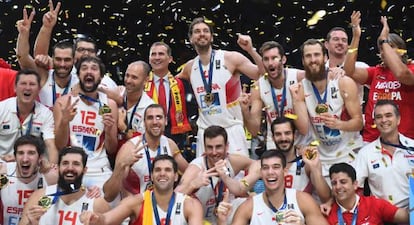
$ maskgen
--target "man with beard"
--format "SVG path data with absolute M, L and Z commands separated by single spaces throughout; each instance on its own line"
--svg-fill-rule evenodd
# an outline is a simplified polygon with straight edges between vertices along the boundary
M 292 224 L 299 225 L 303 224 L 312 225 L 323 225 L 328 224 L 315 201 L 308 193 L 303 192 L 293 189 L 285 188 L 284 178 L 284 172 L 286 168 L 286 160 L 284 156 L 281 152 L 274 150 L 270 150 L 263 153 L 261 157 L 261 164 L 260 173 L 265 185 L 265 192 L 254 196 L 248 199 L 239 206 L 232 220 L 232 224 L 249 224 L 253 225 L 270 224 Z M 219 204 L 218 211 L 218 224 L 222 225 L 226 224 L 227 217 L 229 217 L 232 206 L 228 201 L 228 196 Z
M 83 176 L 87 170 L 86 164 L 88 156 L 82 148 L 76 147 L 64 147 L 59 153 L 58 172 L 59 170 L 58 184 L 35 191 L 28 200 L 24 207 L 22 218 L 18 225 L 52 224 L 73 224 L 78 225 L 82 224 L 79 219 L 79 217 L 82 211 L 91 210 L 102 213 L 109 210 L 109 204 L 102 198 L 88 198 L 86 195 L 86 190 L 82 185 Z
M 166 123 L 166 120 L 164 108 L 160 105 L 156 104 L 152 104 L 145 109 L 144 116 L 145 133 L 140 136 L 135 137 L 126 142 L 121 148 L 117 155 L 116 159 L 114 172 L 108 181 L 105 183 L 104 188 L 105 199 L 110 202 L 116 197 L 120 190 L 125 189 L 127 195 L 132 194 L 144 193 L 145 190 L 152 188 L 151 175 L 152 162 L 155 157 L 159 155 L 169 155 L 174 157 L 178 164 L 179 169 L 182 173 L 186 170 L 188 163 L 183 157 L 175 142 L 171 139 L 163 135 Z
M 309 123 L 312 125 L 309 129 L 313 137 L 319 141 L 318 148 L 322 165 L 322 172 L 328 183 L 329 176 L 328 172 L 329 168 L 333 163 L 344 162 L 351 163 L 355 158 L 356 152 L 362 145 L 362 139 L 359 133 L 362 127 L 362 115 L 358 97 L 358 92 L 357 87 L 354 81 L 348 77 L 344 76 L 335 79 L 328 79 L 330 71 L 325 66 L 327 58 L 324 46 L 321 42 L 315 39 L 309 39 L 303 43 L 301 47 L 302 57 L 302 62 L 306 72 L 304 81 L 303 79 L 301 83 L 290 86 L 293 102 L 295 112 L 299 118 L 302 117 L 305 119 L 303 126 L 307 127 Z
M 31 135 L 41 137 L 45 140 L 48 155 L 50 162 L 55 163 L 57 162 L 58 154 L 55 144 L 54 121 L 52 112 L 42 104 L 36 101 L 40 88 L 40 77 L 37 72 L 28 70 L 22 70 L 17 72 L 15 83 L 16 97 L 12 97 L 0 102 L 0 151 L 3 161 L 14 161 L 14 157 L 12 153 L 13 145 L 17 138 L 26 135 Z
M 198 157 L 193 160 L 183 175 L 178 186 L 175 190 L 187 194 L 194 194 L 200 201 L 203 207 L 203 215 L 204 219 L 212 224 L 215 224 L 216 218 L 216 210 L 219 203 L 222 199 L 227 188 L 234 197 L 246 197 L 252 186 L 259 178 L 259 166 L 258 162 L 243 155 L 233 153 L 229 153 L 228 135 L 226 131 L 223 127 L 213 125 L 207 128 L 204 133 L 204 152 L 203 156 Z M 248 175 L 241 179 L 234 177 L 241 171 L 248 171 Z M 245 198 L 233 199 L 232 202 L 236 208 Z
M 361 19 L 361 13 L 358 11 L 352 13 L 351 18 L 353 37 L 350 47 L 353 51 L 348 52 L 344 68 L 348 75 L 357 82 L 361 84 L 369 85 L 370 89 L 365 110 L 365 121 L 363 133 L 363 138 L 365 142 L 371 142 L 376 140 L 380 135 L 379 129 L 376 129 L 375 120 L 373 113 L 375 103 L 381 99 L 394 100 L 397 104 L 401 113 L 401 119 L 402 123 L 399 124 L 398 130 L 403 134 L 410 138 L 414 138 L 414 117 L 411 115 L 414 110 L 414 104 L 411 103 L 414 98 L 414 66 L 408 59 L 406 43 L 397 33 L 389 33 L 390 29 L 386 17 L 381 17 L 381 22 L 383 26 L 382 30 L 377 40 L 377 44 L 382 64 L 367 68 L 355 68 L 355 62 L 358 56 L 358 48 L 361 36 L 361 29 L 360 25 Z
M 30 16 L 27 15 L 27 10 L 23 8 L 23 19 L 17 22 L 17 27 L 19 34 L 17 41 L 17 46 L 16 48 L 18 61 L 21 68 L 28 68 L 36 70 L 39 72 L 41 79 L 40 83 L 41 89 L 39 95 L 39 101 L 43 104 L 52 109 L 57 98 L 68 93 L 74 85 L 78 83 L 78 79 L 76 75 L 70 73 L 74 64 L 74 56 L 73 43 L 66 41 L 58 42 L 53 48 L 52 61 L 53 69 L 49 70 L 49 65 L 37 66 L 34 59 L 29 55 L 30 47 L 29 40 L 31 24 L 34 16 L 34 11 L 31 12 Z M 57 4 L 56 9 L 53 8 L 53 3 L 49 2 L 50 11 L 44 15 L 43 22 L 46 23 L 49 19 L 51 15 L 55 18 L 60 8 L 60 3 Z M 49 62 L 48 58 L 42 60 L 48 62 Z
M 282 152 L 286 159 L 287 163 L 287 171 L 285 171 L 285 187 L 307 192 L 312 194 L 314 190 L 323 203 L 330 199 L 330 190 L 328 185 L 322 175 L 322 167 L 319 160 L 317 148 L 312 146 L 301 148 L 302 154 L 297 151 L 300 148 L 294 144 L 295 140 L 295 132 L 296 128 L 292 120 L 284 117 L 278 117 L 271 124 L 272 137 L 276 147 L 276 150 Z M 306 155 L 308 150 L 314 156 L 309 159 Z
M 174 185 L 178 178 L 178 166 L 174 158 L 168 155 L 159 155 L 155 157 L 151 171 L 151 179 L 154 186 L 152 191 L 148 190 L 140 194 L 127 197 L 115 208 L 103 214 L 87 211 L 82 213 L 80 217 L 82 222 L 86 225 L 92 225 L 119 224 L 129 216 L 133 222 L 135 220 L 132 224 L 175 224 L 202 225 L 202 208 L 199 202 L 195 199 L 178 192 L 174 192 Z
M 85 175 L 86 186 L 95 185 L 102 188 L 104 182 L 109 178 L 112 173 L 107 155 L 116 152 L 117 148 L 117 128 L 116 123 L 118 120 L 118 114 L 117 107 L 114 101 L 107 98 L 105 94 L 97 90 L 99 84 L 105 70 L 104 66 L 100 59 L 96 57 L 85 57 L 80 60 L 77 70 L 80 84 L 80 91 L 78 95 L 70 94 L 63 96 L 56 101 L 54 112 L 56 140 L 56 145 L 60 150 L 68 145 L 82 147 L 88 155 L 88 160 L 87 164 L 88 170 Z
M 23 211 L 23 208 L 31 194 L 36 190 L 52 184 L 56 184 L 58 172 L 55 166 L 49 164 L 42 160 L 45 149 L 44 143 L 42 139 L 37 137 L 27 135 L 18 138 L 14 144 L 14 155 L 17 162 L 3 163 L 0 164 L 0 176 L 1 202 L 3 210 L 2 215 L 4 216 L 0 218 L 0 223 L 6 225 L 12 225 L 17 224 Z
M 264 43 L 263 43 L 259 51 L 262 56 L 263 65 L 266 70 L 266 74 L 258 79 L 252 86 L 250 90 L 250 94 L 244 92 L 239 98 L 244 120 L 244 124 L 249 131 L 253 136 L 257 135 L 260 130 L 262 121 L 262 110 L 266 110 L 266 121 L 267 125 L 266 140 L 266 149 L 275 149 L 275 144 L 272 139 L 271 126 L 272 121 L 278 117 L 282 117 L 287 114 L 294 114 L 290 92 L 288 90 L 290 85 L 300 82 L 304 76 L 304 71 L 292 68 L 285 68 L 284 65 L 287 60 L 283 47 L 278 43 L 274 41 L 269 41 Z M 297 132 L 295 140 L 295 144 L 307 144 L 310 138 Z M 299 126 L 303 124 L 299 121 L 303 118 L 298 118 L 295 123 Z
M 204 130 L 211 125 L 219 125 L 224 127 L 229 135 L 230 152 L 234 152 L 240 154 L 248 156 L 247 142 L 245 135 L 241 110 L 238 99 L 241 92 L 240 74 L 246 75 L 252 79 L 258 79 L 260 75 L 264 73 L 260 55 L 255 50 L 249 37 L 242 35 L 239 36 L 238 43 L 254 60 L 257 65 L 253 64 L 248 58 L 236 51 L 212 50 L 213 34 L 213 28 L 203 20 L 205 19 L 201 17 L 194 19 L 190 25 L 188 34 L 190 42 L 199 56 L 187 62 L 179 77 L 189 81 L 192 86 L 198 104 L 199 112 L 199 116 L 197 121 L 198 129 L 197 137 L 203 137 Z M 198 157 L 202 155 L 204 146 L 202 138 L 198 138 L 196 154 Z

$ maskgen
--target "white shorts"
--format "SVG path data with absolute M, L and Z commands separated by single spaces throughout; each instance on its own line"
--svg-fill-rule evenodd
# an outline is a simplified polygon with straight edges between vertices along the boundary
M 248 145 L 244 129 L 242 125 L 237 124 L 228 128 L 225 128 L 228 136 L 229 148 L 229 153 L 240 154 L 249 157 Z M 199 128 L 198 131 L 197 136 L 197 140 L 196 157 L 201 157 L 204 152 L 204 129 Z

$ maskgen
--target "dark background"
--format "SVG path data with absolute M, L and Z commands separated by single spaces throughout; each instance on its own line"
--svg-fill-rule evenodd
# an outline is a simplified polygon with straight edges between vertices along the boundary
M 113 78 L 118 83 L 122 83 L 122 77 L 128 63 L 139 59 L 148 61 L 149 46 L 156 41 L 164 41 L 172 47 L 173 51 L 174 61 L 170 69 L 175 72 L 184 63 L 195 56 L 195 52 L 188 42 L 187 32 L 189 24 L 194 17 L 204 16 L 213 22 L 215 31 L 214 42 L 215 48 L 242 51 L 237 45 L 237 33 L 251 34 L 255 47 L 259 48 L 264 41 L 273 40 L 280 42 L 285 48 L 288 55 L 288 64 L 298 68 L 302 68 L 298 48 L 308 38 L 324 38 L 326 34 L 332 27 L 339 26 L 346 28 L 350 36 L 352 31 L 349 27 L 350 17 L 353 10 L 360 10 L 362 14 L 363 35 L 359 49 L 359 60 L 367 62 L 370 66 L 378 63 L 376 41 L 382 27 L 380 20 L 381 15 L 388 16 L 391 31 L 400 34 L 407 43 L 409 56 L 413 53 L 414 45 L 412 40 L 414 29 L 414 1 L 404 0 L 333 0 L 329 1 L 293 0 L 183 0 L 179 1 L 167 0 L 63 0 L 58 23 L 55 28 L 51 45 L 62 39 L 73 39 L 79 34 L 93 37 L 97 41 L 100 54 Z M 27 0 L 0 0 L 0 57 L 12 64 L 14 69 L 18 69 L 14 52 L 15 44 L 17 36 L 16 21 L 22 17 L 22 8 L 29 5 L 36 8 L 35 22 L 32 26 L 31 42 L 33 43 L 41 25 L 42 16 L 48 9 L 48 0 L 31 1 Z M 326 10 L 327 14 L 316 25 L 309 27 L 306 22 L 317 10 Z

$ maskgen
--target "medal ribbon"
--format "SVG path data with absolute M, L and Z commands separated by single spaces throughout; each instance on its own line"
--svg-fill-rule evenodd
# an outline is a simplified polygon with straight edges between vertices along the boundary
M 53 97 L 52 95 L 53 99 L 53 105 L 55 104 L 56 98 L 56 85 L 55 87 L 56 83 L 55 85 L 54 73 L 53 72 L 52 79 L 52 89 Z M 62 97 L 62 95 L 66 95 L 68 93 L 69 87 L 71 83 L 71 79 L 69 79 L 69 81 L 67 85 L 66 85 L 64 90 L 61 95 Z
M 406 146 L 401 144 L 401 142 L 398 144 L 393 144 L 386 141 L 381 138 L 380 137 L 380 142 L 383 144 L 391 146 L 397 148 L 403 149 L 407 151 L 414 151 L 414 147 L 410 146 Z
M 272 94 L 272 98 L 274 105 L 276 111 L 279 118 L 283 114 L 284 110 L 284 109 L 286 98 L 286 84 L 287 80 L 286 73 L 286 69 L 284 69 L 284 75 L 285 81 L 283 87 L 282 93 L 282 97 L 280 105 L 280 109 L 279 111 L 279 106 L 277 98 L 275 91 L 270 82 L 270 80 L 269 80 L 271 92 Z
M 93 98 L 80 93 L 79 92 L 79 96 L 84 99 L 91 102 L 98 103 L 100 108 L 101 106 L 102 108 L 102 104 L 100 100 L 98 99 Z
M 302 159 L 302 156 L 295 156 L 297 157 L 293 160 L 287 163 L 291 163 L 295 162 L 296 164 L 296 175 L 300 175 L 301 173 L 301 169 L 304 165 L 304 163 Z
M 149 152 L 148 146 L 146 145 L 147 141 L 146 143 L 145 133 L 143 134 L 142 143 L 143 143 L 146 156 L 147 160 L 148 172 L 150 180 L 151 180 L 151 172 L 152 164 Z M 159 156 L 161 151 L 160 144 L 157 149 L 157 156 Z
M 136 111 L 137 107 L 139 104 L 141 98 L 139 98 L 137 102 L 134 106 L 132 111 L 130 119 L 128 121 L 128 113 L 127 113 L 125 118 L 125 122 L 127 125 L 127 130 L 130 129 L 132 129 L 132 124 L 134 115 Z M 127 104 L 127 96 L 125 95 L 123 103 L 123 107 L 124 107 L 126 111 L 128 111 Z
M 25 135 L 30 135 L 33 122 L 33 118 L 35 110 L 35 102 L 34 105 L 32 109 L 31 116 L 29 121 L 28 128 L 27 127 Z M 23 125 L 24 121 L 21 121 L 20 116 L 17 100 L 16 101 L 16 108 L 17 116 L 19 120 L 20 124 L 20 135 L 23 136 Z
M 58 192 L 51 194 L 46 195 L 48 196 L 53 196 L 53 199 L 51 204 L 55 204 L 60 196 L 66 195 L 78 192 L 78 191 L 82 189 L 81 188 L 75 189 L 74 189 L 70 191 L 56 191 Z
M 218 193 L 217 195 L 215 194 L 215 197 L 216 206 L 217 208 L 219 204 L 221 200 L 222 202 L 223 197 L 224 187 L 224 182 L 223 182 L 220 180 L 218 182 L 219 184 Z M 210 175 L 209 179 L 210 181 L 210 185 L 214 193 L 215 193 L 215 188 L 214 187 L 212 178 Z M 208 170 L 209 169 L 207 159 L 207 157 L 205 157 L 206 170 Z
M 266 195 L 270 209 L 275 213 L 276 213 L 281 210 L 284 210 L 286 208 L 287 204 L 287 198 L 285 193 L 284 197 L 284 202 L 282 206 L 278 209 L 275 208 L 271 202 L 268 195 L 267 196 L 267 192 Z
M 169 201 L 167 213 L 167 215 L 165 219 L 165 224 L 163 225 L 169 225 L 170 223 L 171 214 L 173 206 L 174 206 L 175 200 L 175 193 L 174 191 Z M 158 212 L 156 199 L 153 191 L 152 194 L 152 205 L 155 218 L 156 223 L 157 225 L 161 225 L 161 221 L 159 217 L 159 213 Z
M 338 225 L 345 225 L 343 217 L 341 210 L 342 209 L 338 206 L 337 214 L 338 220 Z M 351 225 L 356 225 L 357 220 L 358 208 L 359 207 L 356 207 L 353 214 L 352 221 Z
M 325 104 L 326 102 L 328 89 L 327 88 L 328 84 L 328 80 L 326 80 L 326 84 L 325 91 L 323 99 L 321 97 L 318 90 L 315 85 L 311 82 L 313 90 L 317 99 L 319 104 Z M 325 75 L 325 79 L 327 77 L 327 73 L 330 71 L 326 69 Z
M 212 50 L 210 58 L 210 61 L 208 75 L 208 83 L 207 83 L 202 66 L 201 60 L 199 60 L 199 68 L 201 76 L 204 86 L 206 93 L 208 94 L 212 92 L 212 81 L 213 67 L 214 57 L 215 53 L 214 50 Z

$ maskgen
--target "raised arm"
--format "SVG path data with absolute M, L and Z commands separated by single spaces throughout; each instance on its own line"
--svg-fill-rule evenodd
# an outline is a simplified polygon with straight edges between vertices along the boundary
M 54 26 L 56 25 L 58 14 L 60 10 L 61 3 L 59 2 L 57 3 L 56 8 L 54 8 L 53 1 L 49 0 L 49 11 L 43 15 L 42 23 L 43 23 L 37 36 L 34 47 L 34 56 L 36 56 L 40 54 L 43 55 L 48 55 L 48 53 L 51 37 L 53 30 Z
M 360 40 L 361 34 L 361 29 L 360 25 L 361 17 L 361 13 L 358 11 L 353 11 L 352 15 L 351 16 L 351 22 L 352 30 L 353 34 L 351 43 L 348 50 L 345 60 L 343 69 L 345 70 L 345 74 L 355 80 L 358 84 L 363 84 L 367 81 L 368 77 L 368 73 L 366 69 L 362 68 L 356 68 L 355 65 L 358 55 L 358 48 Z
M 396 51 L 397 46 L 391 46 L 388 40 L 378 46 L 382 49 L 382 59 L 387 67 L 390 69 L 397 80 L 406 85 L 414 85 L 414 75 L 412 71 L 408 69 L 407 65 L 402 61 L 402 55 L 406 54 L 407 50 L 403 49 L 397 49 Z M 378 39 L 380 41 L 389 39 L 389 28 L 386 17 L 382 15 L 381 20 L 382 25 L 383 23 L 383 28 Z M 401 53 L 398 51 L 403 51 Z
M 304 90 L 303 86 L 301 82 L 297 83 L 290 86 L 289 85 L 289 90 L 291 94 L 292 98 L 292 102 L 294 111 L 297 116 L 297 118 L 294 122 L 300 134 L 305 135 L 307 135 L 309 130 L 309 118 L 307 109 L 305 101 Z
M 33 20 L 35 14 L 35 10 L 32 11 L 29 16 L 26 8 L 23 8 L 23 19 L 17 21 L 17 29 L 19 33 L 18 36 L 16 46 L 16 53 L 18 61 L 19 64 L 22 69 L 30 69 L 35 70 L 37 69 L 34 60 L 30 54 L 30 45 L 29 41 L 30 35 L 31 24 Z
M 115 154 L 117 150 L 118 144 L 118 136 L 117 138 L 118 132 L 118 108 L 116 104 L 112 99 L 108 99 L 108 105 L 111 109 L 111 113 L 106 113 L 103 115 L 103 119 L 105 136 L 104 146 L 106 151 L 111 154 Z
M 241 48 L 249 54 L 252 58 L 254 62 L 257 66 L 258 72 L 259 75 L 255 78 L 250 77 L 251 79 L 255 79 L 256 80 L 262 75 L 266 72 L 262 61 L 262 57 L 258 54 L 256 50 L 253 46 L 251 37 L 249 35 L 245 35 L 239 34 L 238 36 L 238 40 L 237 42 Z
M 261 117 L 262 110 L 263 106 L 263 103 L 260 97 L 260 90 L 259 92 L 260 87 L 258 86 L 258 82 L 254 82 L 256 83 L 251 86 L 250 93 L 246 93 L 245 88 L 243 88 L 243 93 L 240 95 L 239 100 L 242 111 L 244 123 L 245 126 L 252 135 L 253 136 L 257 136 L 258 132 L 260 131 Z

